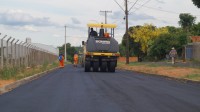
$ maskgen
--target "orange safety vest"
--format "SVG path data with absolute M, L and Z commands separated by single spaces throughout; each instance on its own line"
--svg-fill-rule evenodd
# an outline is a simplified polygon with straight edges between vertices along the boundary
M 78 55 L 76 54 L 74 54 L 74 61 L 77 61 L 78 59 Z
M 109 38 L 109 33 L 104 33 L 104 37 Z

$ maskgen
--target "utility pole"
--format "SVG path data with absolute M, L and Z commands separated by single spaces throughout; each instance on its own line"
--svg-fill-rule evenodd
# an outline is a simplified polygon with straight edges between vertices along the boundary
M 125 4 L 123 5 L 125 5 L 125 9 L 115 0 L 114 0 L 117 4 L 123 11 L 124 13 L 125 11 L 125 18 L 123 19 L 126 19 L 126 29 L 125 33 L 126 45 L 126 64 L 129 64 L 129 41 L 128 28 L 128 15 L 130 11 L 133 7 L 134 5 L 135 7 L 135 4 L 139 1 L 137 0 L 135 2 L 129 10 L 128 9 L 128 0 L 124 0 Z
M 128 5 L 127 0 L 125 0 L 125 12 L 126 26 L 126 35 L 125 33 L 126 37 L 126 64 L 129 64 L 129 42 L 128 29 Z
M 67 26 L 65 24 L 64 28 L 65 26 L 65 53 L 64 51 L 65 55 L 65 62 L 67 62 L 67 58 L 66 45 L 66 28 Z
M 99 12 L 105 13 L 105 24 L 107 24 L 107 13 L 112 13 L 112 11 L 108 11 L 104 10 L 106 11 L 101 11 Z M 107 32 L 107 29 L 105 29 L 105 32 Z

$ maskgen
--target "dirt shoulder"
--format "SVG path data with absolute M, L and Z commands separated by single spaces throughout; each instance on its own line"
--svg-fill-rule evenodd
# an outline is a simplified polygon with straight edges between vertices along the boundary
M 164 62 L 161 64 L 162 63 L 150 62 L 147 63 L 143 62 L 135 62 L 133 63 L 129 63 L 131 64 L 127 65 L 124 63 L 119 63 L 118 65 L 118 69 L 129 70 L 139 72 L 150 74 L 160 75 L 170 77 L 181 79 L 185 79 L 195 81 L 200 81 L 200 68 L 197 67 L 193 68 L 189 67 L 185 67 L 174 65 L 168 65 L 170 64 Z
M 8 80 L 1 80 L 0 78 L 0 88 L 4 86 L 12 83 L 16 81 L 17 80 L 12 79 Z

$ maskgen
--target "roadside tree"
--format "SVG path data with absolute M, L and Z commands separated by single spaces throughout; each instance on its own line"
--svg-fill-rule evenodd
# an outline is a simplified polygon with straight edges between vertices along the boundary
M 200 0 L 192 0 L 194 5 L 196 5 L 199 9 L 200 7 Z
M 183 29 L 185 31 L 188 33 L 191 29 L 192 27 L 195 23 L 196 17 L 195 17 L 188 13 L 181 13 L 179 16 L 180 20 L 178 22 L 179 24 Z
M 197 24 L 193 25 L 191 32 L 191 34 L 196 36 L 200 36 L 200 22 Z
M 142 26 L 136 26 L 131 28 L 129 32 L 130 37 L 130 39 L 131 37 L 134 42 L 139 43 L 139 44 L 141 47 L 141 51 L 145 54 L 147 54 L 148 49 L 153 43 L 156 38 L 161 34 L 163 34 L 168 33 L 168 29 L 166 28 L 158 28 L 150 24 L 145 24 Z
M 159 60 L 164 59 L 171 49 L 173 47 L 175 47 L 177 51 L 179 56 L 183 56 L 182 55 L 183 46 L 187 44 L 187 34 L 183 32 L 181 33 L 175 33 L 161 34 L 154 42 L 152 46 L 151 46 L 148 55 L 149 53 L 149 57 L 153 58 L 151 59 L 155 59 Z

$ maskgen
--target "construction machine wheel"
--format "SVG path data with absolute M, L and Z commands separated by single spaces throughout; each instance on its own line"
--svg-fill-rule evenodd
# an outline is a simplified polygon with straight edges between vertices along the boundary
M 94 72 L 98 72 L 99 68 L 99 63 L 100 62 L 97 61 L 93 62 L 93 70 Z
M 115 72 L 115 68 L 116 64 L 114 61 L 111 61 L 108 65 L 108 71 L 111 72 Z
M 107 66 L 107 62 L 102 62 L 101 66 L 100 67 L 101 72 L 106 72 Z
M 89 61 L 85 61 L 85 72 L 90 72 L 91 65 Z

